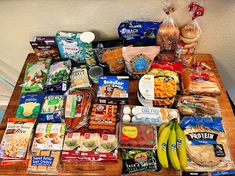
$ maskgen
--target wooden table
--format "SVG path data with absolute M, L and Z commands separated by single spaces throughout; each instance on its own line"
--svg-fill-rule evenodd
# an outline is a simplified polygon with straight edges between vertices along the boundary
M 194 57 L 199 61 L 204 62 L 208 64 L 216 74 L 219 80 L 222 90 L 222 95 L 218 98 L 221 107 L 223 122 L 227 136 L 230 149 L 231 156 L 234 162 L 235 160 L 235 140 L 232 139 L 235 134 L 235 120 L 231 106 L 224 87 L 212 57 L 210 54 L 198 54 Z M 122 163 L 119 158 L 118 162 L 104 162 L 106 163 L 98 162 L 83 162 L 78 164 L 70 163 L 63 163 L 59 171 L 58 175 L 121 175 Z M 23 82 L 24 73 L 27 63 L 33 62 L 36 60 L 36 56 L 33 54 L 29 54 L 25 62 L 22 70 L 18 79 L 16 86 L 12 95 L 1 125 L 0 126 L 0 138 L 1 140 L 5 127 L 6 129 L 7 118 L 14 117 L 20 96 L 21 90 L 20 86 Z M 0 175 L 30 175 L 30 173 L 27 173 L 27 166 L 23 165 L 12 165 L 14 166 L 0 167 Z M 129 90 L 130 90 L 129 99 L 129 103 L 134 105 L 137 103 L 136 92 L 137 87 L 138 83 L 138 79 L 134 81 L 130 81 L 130 85 Z M 180 175 L 180 172 L 177 172 L 172 169 L 164 169 L 159 172 L 153 173 L 143 173 L 131 174 L 134 175 Z

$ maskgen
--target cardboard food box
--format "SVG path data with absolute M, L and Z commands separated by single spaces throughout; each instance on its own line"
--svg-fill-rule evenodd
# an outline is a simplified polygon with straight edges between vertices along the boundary
M 127 76 L 101 76 L 100 78 L 99 76 L 98 87 L 97 96 L 99 103 L 110 104 L 127 104 L 128 102 L 129 84 L 129 77 Z

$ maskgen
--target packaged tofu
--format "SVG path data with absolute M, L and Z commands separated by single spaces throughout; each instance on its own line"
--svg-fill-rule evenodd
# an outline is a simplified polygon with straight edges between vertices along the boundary
M 56 33 L 56 39 L 58 46 L 59 51 L 62 59 L 70 59 L 74 61 L 76 63 L 85 63 L 86 53 L 84 50 L 82 42 L 80 39 L 80 34 L 82 33 L 76 32 L 60 31 Z
M 33 141 L 31 148 L 31 151 L 44 150 L 62 150 L 63 143 L 65 134 L 65 124 L 63 123 L 38 123 L 34 136 Z
M 44 90 L 45 92 L 52 91 L 65 91 L 67 90 L 69 86 L 69 82 L 71 67 L 71 61 L 69 60 L 67 61 L 62 61 L 56 62 L 51 65 L 48 73 L 46 85 L 45 84 Z
M 34 36 L 30 41 L 30 43 L 35 53 L 38 57 L 39 58 L 47 58 L 51 57 L 54 60 L 60 60 L 59 53 L 55 39 L 55 37 L 53 36 Z
M 32 118 L 37 119 L 40 112 L 40 110 L 43 98 L 43 94 L 41 93 L 37 93 L 39 94 L 22 94 L 20 99 L 16 114 L 16 117 L 21 118 L 25 118 L 30 119 Z
M 100 76 L 99 79 L 98 83 L 98 87 L 97 96 L 99 103 L 110 104 L 127 104 L 128 100 L 129 84 L 129 77 L 127 76 Z
M 32 131 L 35 121 L 34 119 L 11 118 L 10 118 L 8 120 L 6 129 L 3 137 L 1 142 L 0 159 L 1 160 L 25 160 L 27 155 L 28 149 L 30 145 Z
M 23 93 L 36 92 L 42 91 L 45 83 L 49 67 L 50 67 L 51 59 L 45 59 L 32 63 L 28 63 L 25 71 L 24 78 L 24 82 L 22 85 L 22 91 Z
M 29 161 L 28 170 L 29 172 L 42 173 L 56 173 L 60 164 L 60 151 L 49 151 L 42 150 L 38 151 L 30 152 L 29 157 Z
M 55 122 L 59 123 L 64 121 L 64 117 L 63 119 L 64 113 L 64 100 L 63 93 L 50 93 L 45 95 L 44 100 L 39 117 L 39 122 Z

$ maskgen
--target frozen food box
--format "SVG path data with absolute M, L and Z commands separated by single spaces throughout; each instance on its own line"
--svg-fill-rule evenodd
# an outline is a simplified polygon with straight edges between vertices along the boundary
M 30 41 L 30 43 L 35 53 L 38 57 L 39 58 L 46 58 L 50 57 L 54 60 L 60 60 L 59 53 L 55 39 L 55 37 L 53 36 L 34 36 Z
M 39 94 L 22 94 L 20 99 L 16 114 L 16 117 L 21 118 L 25 118 L 29 119 L 32 118 L 37 119 L 38 115 L 39 115 L 40 109 L 42 102 L 43 98 L 43 94 L 41 93 L 37 93 Z
M 62 150 L 63 143 L 64 139 L 65 131 L 65 124 L 63 123 L 38 123 L 34 136 L 33 142 L 32 144 L 31 151 L 44 150 Z
M 127 104 L 128 102 L 129 84 L 129 77 L 127 76 L 100 76 L 99 79 L 98 83 L 98 87 L 97 96 L 99 103 L 110 104 Z
M 85 63 L 85 59 L 86 55 L 85 51 L 84 51 L 82 42 L 80 39 L 80 34 L 82 33 L 76 32 L 70 32 L 64 31 L 60 31 L 56 33 L 56 40 L 60 54 L 62 59 L 70 59 L 76 62 L 77 63 Z
M 30 152 L 29 157 L 29 161 L 28 170 L 29 172 L 42 173 L 42 172 L 49 173 L 56 173 L 56 172 L 58 169 L 60 161 L 60 152 L 62 151 L 50 151 L 40 150 L 42 151 L 38 151 Z
M 34 119 L 13 118 L 9 118 L 8 121 L 7 125 L 3 138 L 1 142 L 0 159 L 1 160 L 22 160 L 26 159 L 26 157 L 28 150 L 30 144 L 32 131 L 35 121 Z

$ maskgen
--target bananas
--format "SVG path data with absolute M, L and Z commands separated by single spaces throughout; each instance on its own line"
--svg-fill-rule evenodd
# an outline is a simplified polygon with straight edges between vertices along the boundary
M 177 148 L 177 153 L 179 157 L 180 165 L 182 170 L 184 171 L 186 170 L 187 162 L 186 146 L 185 135 L 183 131 L 180 127 L 178 123 L 176 123 L 176 132 Z
M 169 167 L 167 155 L 166 148 L 167 150 L 167 143 L 170 133 L 173 123 L 170 123 L 169 125 L 165 127 L 159 135 L 158 146 L 157 150 L 158 158 L 160 163 L 163 168 L 167 168 Z
M 168 151 L 167 149 L 168 153 L 169 159 L 173 168 L 176 170 L 181 170 L 180 162 L 177 154 L 176 140 L 176 136 L 175 125 L 175 123 L 173 127 L 171 130 L 168 141 Z
M 185 137 L 184 133 L 177 122 L 175 121 L 167 124 L 161 125 L 158 132 L 158 147 L 157 151 L 158 157 L 160 163 L 163 168 L 168 168 L 169 166 L 169 162 L 175 170 L 185 170 L 187 165 L 187 159 L 186 148 Z

